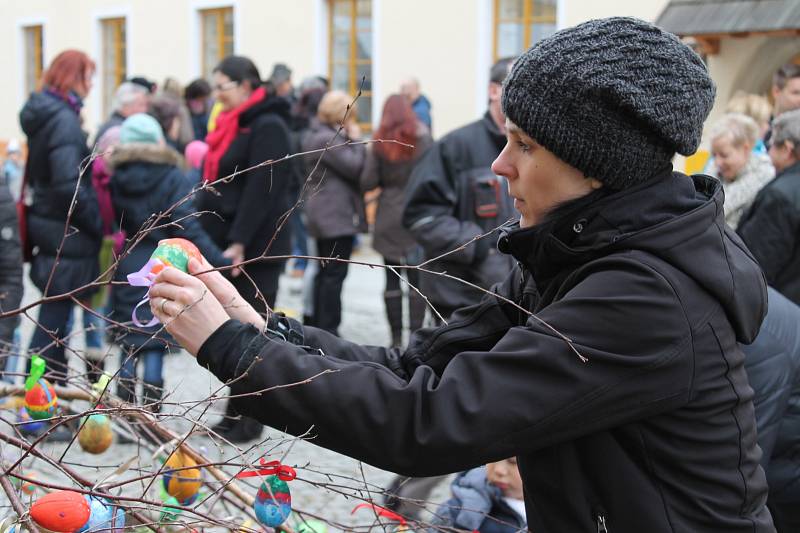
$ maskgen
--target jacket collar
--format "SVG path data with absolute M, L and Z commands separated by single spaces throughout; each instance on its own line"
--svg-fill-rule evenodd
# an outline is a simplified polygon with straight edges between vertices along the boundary
M 183 159 L 172 147 L 148 143 L 131 143 L 127 144 L 122 144 L 115 147 L 110 159 L 110 165 L 112 169 L 131 163 L 146 163 L 184 167 Z

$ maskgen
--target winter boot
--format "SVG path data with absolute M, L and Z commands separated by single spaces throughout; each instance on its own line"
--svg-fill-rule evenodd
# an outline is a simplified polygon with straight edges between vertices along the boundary
M 221 420 L 216 424 L 210 428 L 210 431 L 216 434 L 224 434 L 231 430 L 236 420 L 238 413 L 233 409 L 231 401 L 227 400 L 225 407 L 225 412 Z
M 398 290 L 384 291 L 384 299 L 386 310 L 387 319 L 389 324 L 392 338 L 391 347 L 401 347 L 403 343 L 402 341 L 403 323 L 403 310 L 402 291 Z

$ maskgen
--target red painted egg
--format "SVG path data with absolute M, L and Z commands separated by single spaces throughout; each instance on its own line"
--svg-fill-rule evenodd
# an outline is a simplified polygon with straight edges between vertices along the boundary
M 34 502 L 30 509 L 30 516 L 40 527 L 56 533 L 74 533 L 80 530 L 89 520 L 91 512 L 90 506 L 84 495 L 73 491 L 58 491 L 46 495 Z
M 48 419 L 55 414 L 57 402 L 57 396 L 51 384 L 45 378 L 40 378 L 32 388 L 25 393 L 25 407 L 32 419 L 39 420 Z

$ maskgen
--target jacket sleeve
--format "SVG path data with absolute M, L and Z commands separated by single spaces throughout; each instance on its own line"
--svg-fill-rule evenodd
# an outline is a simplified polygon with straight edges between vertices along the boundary
M 176 168 L 169 174 L 168 179 L 174 180 L 175 184 L 170 198 L 164 204 L 170 206 L 178 204 L 172 213 L 171 220 L 177 224 L 168 226 L 168 230 L 175 233 L 174 237 L 184 238 L 194 243 L 206 259 L 215 267 L 231 265 L 231 260 L 223 256 L 221 251 L 202 227 L 195 213 L 192 197 L 184 198 L 189 189 L 186 183 L 186 177 L 180 169 Z
M 746 217 L 739 225 L 738 232 L 744 242 L 762 268 L 768 284 L 773 284 L 791 259 L 794 249 L 797 231 L 800 226 L 800 214 L 787 197 L 779 192 L 770 188 L 763 190 L 754 203 Z
M 87 161 L 82 160 L 86 152 L 84 135 L 76 121 L 56 120 L 48 144 L 48 161 L 51 180 L 49 188 L 49 196 L 54 202 L 54 207 L 63 213 L 67 213 L 71 204 L 76 187 L 80 181 L 74 210 L 71 219 L 71 224 L 97 237 L 102 236 L 102 220 L 97 214 L 99 209 L 91 182 L 91 167 Z M 81 170 L 85 165 L 86 171 L 81 174 Z
M 0 311 L 5 312 L 19 308 L 23 292 L 23 265 L 19 237 L 16 209 L 14 201 L 6 187 L 5 191 L 0 192 Z M 0 340 L 7 343 L 12 342 L 13 332 L 19 321 L 19 316 L 0 320 Z
M 522 326 L 509 328 L 498 341 L 473 339 L 469 349 L 447 354 L 448 339 L 444 335 L 432 340 L 418 367 L 405 379 L 378 363 L 348 361 L 333 354 L 323 357 L 306 353 L 294 345 L 262 337 L 254 329 L 229 321 L 210 337 L 198 353 L 198 360 L 224 381 L 239 377 L 232 387 L 234 395 L 248 394 L 235 401 L 238 410 L 272 426 L 297 435 L 313 427 L 315 443 L 384 469 L 413 476 L 428 476 L 463 470 L 523 452 L 532 451 L 666 411 L 688 402 L 692 377 L 690 328 L 678 298 L 669 283 L 649 267 L 624 259 L 606 260 L 562 298 Z M 571 346 L 542 322 L 573 340 Z M 630 327 L 634 324 L 656 324 L 658 328 Z M 573 349 L 589 359 L 583 363 Z
M 244 179 L 245 183 L 240 202 L 228 236 L 229 242 L 243 244 L 247 247 L 251 246 L 256 238 L 265 238 L 264 247 L 273 235 L 262 236 L 256 234 L 268 218 L 276 216 L 276 212 L 283 209 L 290 184 L 293 178 L 291 165 L 287 160 L 279 163 L 253 170 L 233 179 Z M 270 159 L 277 160 L 289 154 L 291 149 L 288 129 L 278 116 L 270 116 L 261 120 L 252 133 L 249 145 L 246 168 Z
M 433 258 L 456 249 L 483 233 L 477 224 L 469 220 L 461 220 L 457 217 L 458 189 L 457 176 L 448 156 L 446 144 L 439 142 L 429 148 L 413 171 L 406 192 L 406 200 L 403 210 L 402 222 L 426 252 L 426 258 Z M 489 248 L 473 243 L 461 250 L 447 256 L 448 260 L 466 264 L 471 264 L 484 258 Z

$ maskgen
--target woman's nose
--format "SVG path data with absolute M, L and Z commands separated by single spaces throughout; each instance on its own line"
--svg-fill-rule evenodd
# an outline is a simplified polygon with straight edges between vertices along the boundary
M 506 153 L 508 145 L 507 144 L 491 165 L 491 169 L 493 173 L 499 176 L 502 176 L 509 180 L 514 178 L 513 167 L 508 162 Z

